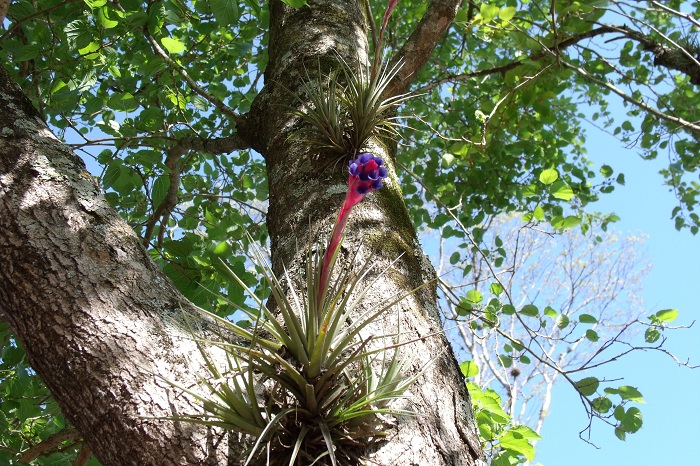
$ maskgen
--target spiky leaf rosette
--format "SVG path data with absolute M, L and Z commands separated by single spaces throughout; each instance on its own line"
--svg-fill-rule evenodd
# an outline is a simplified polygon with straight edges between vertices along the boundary
M 335 74 L 323 76 L 319 70 L 319 80 L 313 80 L 307 75 L 307 79 L 302 86 L 302 94 L 308 98 L 310 106 L 291 112 L 303 120 L 308 126 L 296 134 L 305 137 L 307 142 L 318 148 L 345 155 L 355 155 L 365 148 L 370 137 L 383 135 L 392 137 L 398 134 L 395 128 L 399 119 L 395 116 L 396 108 L 411 97 L 407 94 L 384 97 L 387 88 L 400 69 L 401 62 L 390 67 L 387 63 L 371 71 L 360 65 L 357 72 L 341 58 L 342 74 L 346 86 L 337 83 Z M 305 101 L 298 95 L 293 94 L 299 103 L 306 105 Z
M 348 153 L 350 146 L 346 131 L 347 115 L 340 100 L 335 76 L 324 76 L 321 72 L 319 63 L 318 80 L 312 80 L 308 72 L 301 88 L 301 93 L 307 97 L 311 107 L 291 111 L 293 114 L 301 118 L 303 122 L 307 124 L 306 128 L 297 134 L 305 138 L 306 142 L 320 149 L 327 149 L 335 153 L 344 154 Z M 299 95 L 292 93 L 297 101 L 303 105 L 307 104 Z
M 197 310 L 206 320 L 217 324 L 213 337 L 196 339 L 207 366 L 207 374 L 203 374 L 198 389 L 190 389 L 172 384 L 202 402 L 204 413 L 170 418 L 213 426 L 247 434 L 252 437 L 250 452 L 246 464 L 311 464 L 354 465 L 361 461 L 361 454 L 367 447 L 380 442 L 385 433 L 385 425 L 380 416 L 407 412 L 390 407 L 392 401 L 401 397 L 420 372 L 408 378 L 402 374 L 411 361 L 401 361 L 391 336 L 362 339 L 359 333 L 411 292 L 398 296 L 372 307 L 370 311 L 360 312 L 360 305 L 371 291 L 372 286 L 359 286 L 373 267 L 365 265 L 356 271 L 343 270 L 328 287 L 323 300 L 317 300 L 323 255 L 308 253 L 305 286 L 299 288 L 313 292 L 296 292 L 286 271 L 282 279 L 288 286 L 283 286 L 258 250 L 253 258 L 271 288 L 271 295 L 277 308 L 274 314 L 232 270 L 230 275 L 248 294 L 252 307 L 231 304 L 246 314 L 252 323 L 250 327 L 241 326 L 203 310 Z M 223 353 L 226 366 L 223 370 L 216 363 L 212 351 Z
M 364 148 L 371 137 L 380 135 L 392 137 L 398 134 L 395 128 L 398 119 L 395 115 L 396 108 L 410 98 L 410 94 L 403 94 L 395 96 L 384 97 L 387 88 L 402 66 L 401 61 L 390 67 L 388 63 L 383 63 L 379 68 L 368 71 L 363 67 L 359 66 L 359 72 L 355 72 L 347 63 L 343 62 L 343 72 L 347 83 L 340 97 L 348 116 L 350 141 L 354 150 L 359 151 Z

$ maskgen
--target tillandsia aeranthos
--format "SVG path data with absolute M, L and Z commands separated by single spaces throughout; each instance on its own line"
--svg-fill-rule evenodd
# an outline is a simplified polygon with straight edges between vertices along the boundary
M 208 373 L 195 389 L 170 383 L 201 402 L 205 413 L 169 418 L 217 427 L 249 435 L 251 440 L 246 464 L 297 465 L 319 464 L 356 465 L 362 461 L 362 454 L 386 434 L 380 414 L 410 414 L 389 406 L 392 401 L 400 398 L 421 372 L 409 377 L 402 375 L 412 360 L 400 360 L 396 350 L 398 337 L 385 344 L 370 346 L 370 340 L 390 339 L 381 335 L 362 340 L 360 332 L 416 289 L 391 298 L 363 312 L 359 307 L 373 286 L 359 286 L 372 269 L 372 264 L 363 264 L 358 270 L 342 269 L 333 276 L 333 270 L 351 210 L 368 194 L 381 188 L 388 173 L 383 159 L 364 149 L 369 138 L 393 129 L 394 120 L 384 114 L 405 100 L 405 96 L 380 98 L 399 67 L 378 66 L 381 60 L 375 59 L 371 72 L 356 74 L 343 62 L 347 87 L 331 85 L 326 88 L 329 94 L 320 94 L 322 86 L 307 85 L 306 90 L 318 93 L 311 96 L 314 109 L 296 113 L 316 132 L 308 142 L 349 156 L 347 191 L 324 254 L 314 255 L 309 247 L 306 266 L 306 283 L 296 288 L 285 269 L 283 278 L 276 276 L 258 249 L 251 259 L 259 266 L 270 289 L 275 312 L 229 268 L 230 276 L 248 293 L 248 305 L 235 303 L 222 296 L 218 297 L 248 316 L 251 325 L 242 326 L 200 309 L 199 313 L 216 325 L 208 325 L 207 336 L 195 339 Z M 391 0 L 384 16 L 380 38 L 398 0 Z M 193 333 L 193 316 L 184 314 L 186 324 Z M 212 353 L 217 347 L 225 357 L 213 358 Z M 374 49 L 378 55 L 381 45 L 377 43 Z

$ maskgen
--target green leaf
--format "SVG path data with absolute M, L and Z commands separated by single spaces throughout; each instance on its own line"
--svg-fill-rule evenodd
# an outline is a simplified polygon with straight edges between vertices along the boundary
M 222 256 L 227 254 L 231 251 L 231 247 L 228 241 L 221 241 L 213 250 L 213 254 L 217 255 L 218 256 Z
M 508 368 L 512 366 L 512 359 L 510 356 L 504 355 L 498 355 L 498 359 L 504 368 Z
M 128 92 L 123 93 L 115 93 L 108 99 L 107 104 L 110 108 L 119 111 L 127 112 L 132 112 L 139 108 L 139 105 L 132 94 Z
M 515 7 L 511 6 L 503 8 L 499 11 L 499 16 L 501 20 L 505 21 L 509 21 L 515 16 L 516 12 L 517 11 Z
M 236 24 L 240 18 L 240 14 L 238 2 L 237 0 L 210 0 L 210 5 L 216 21 L 222 26 L 228 26 Z
M 618 439 L 624 441 L 626 440 L 626 433 L 623 428 L 619 427 L 616 427 L 614 431 L 615 434 Z
M 471 303 L 478 303 L 482 302 L 483 298 L 483 297 L 482 293 L 477 290 L 471 290 L 467 292 L 466 296 L 467 300 Z
M 446 168 L 448 168 L 452 166 L 456 160 L 456 157 L 452 154 L 448 153 L 444 153 L 442 156 L 442 166 Z
M 614 171 L 609 165 L 603 165 L 600 169 L 600 173 L 606 178 L 607 178 L 613 175 Z
M 544 218 L 545 213 L 544 210 L 541 206 L 537 205 L 533 211 L 533 217 L 537 220 L 541 222 Z
M 658 341 L 661 337 L 661 334 L 659 330 L 655 327 L 650 327 L 646 329 L 645 334 L 645 341 L 648 343 L 654 343 Z
M 115 27 L 120 23 L 117 21 L 109 19 L 108 14 L 109 11 L 107 7 L 103 7 L 97 11 L 97 16 L 101 26 L 106 29 L 110 29 Z
M 555 321 L 555 325 L 556 324 L 558 328 L 563 329 L 567 327 L 569 325 L 570 321 L 569 317 L 564 314 L 559 314 L 561 315 L 558 315 Z
M 612 407 L 612 402 L 609 398 L 605 397 L 598 397 L 592 401 L 592 406 L 594 410 L 602 414 L 608 413 Z
M 599 380 L 595 377 L 587 377 L 580 380 L 575 383 L 575 386 L 582 395 L 586 396 L 590 396 L 596 393 L 599 386 Z
M 554 169 L 545 169 L 540 173 L 539 178 L 540 182 L 546 185 L 550 185 L 556 181 L 559 177 L 558 171 Z
M 160 175 L 156 180 L 153 185 L 151 196 L 153 205 L 156 208 L 161 205 L 163 201 L 164 201 L 170 186 L 170 181 L 168 175 Z
M 554 197 L 561 200 L 568 201 L 574 196 L 573 190 L 569 185 L 562 181 L 556 181 L 551 185 L 550 190 L 550 194 Z
M 634 387 L 630 386 L 621 386 L 617 388 L 607 387 L 604 391 L 609 394 L 616 394 L 620 396 L 623 400 L 627 400 L 635 402 L 644 403 L 645 402 L 640 391 Z
M 523 455 L 530 461 L 534 460 L 535 450 L 534 446 L 529 441 L 542 438 L 531 429 L 525 426 L 518 426 L 508 430 L 499 439 L 500 446 L 505 449 L 516 452 Z
M 593 329 L 588 329 L 585 334 L 587 339 L 592 342 L 596 342 L 599 341 L 599 336 L 596 331 L 592 330 Z
M 520 311 L 521 314 L 527 316 L 534 317 L 538 316 L 539 312 L 538 308 L 533 304 L 528 304 L 524 306 L 523 306 L 521 310 Z
M 486 3 L 482 3 L 480 7 L 480 14 L 484 22 L 489 22 L 496 18 L 501 10 L 497 7 L 499 6 L 491 5 Z
M 655 316 L 660 322 L 671 322 L 675 320 L 678 316 L 678 310 L 674 309 L 666 309 L 668 310 L 663 310 L 656 313 Z
M 490 292 L 495 295 L 499 295 L 504 291 L 503 287 L 500 283 L 496 282 L 490 284 Z
M 161 39 L 161 44 L 165 47 L 170 54 L 177 54 L 183 52 L 186 48 L 184 43 L 178 39 L 174 38 L 165 37 Z
M 590 324 L 594 324 L 598 322 L 598 320 L 593 316 L 589 314 L 580 314 L 579 317 L 579 322 L 584 323 Z
M 642 427 L 643 423 L 642 414 L 638 407 L 630 407 L 626 412 L 624 418 L 622 422 L 622 427 L 626 432 L 631 433 L 635 433 Z
M 471 377 L 475 376 L 479 373 L 479 369 L 473 361 L 469 360 L 461 363 L 460 365 L 460 369 L 464 377 Z

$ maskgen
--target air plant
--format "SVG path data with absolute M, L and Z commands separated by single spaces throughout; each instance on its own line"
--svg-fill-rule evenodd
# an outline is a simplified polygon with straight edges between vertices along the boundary
M 291 112 L 307 124 L 297 135 L 306 135 L 306 142 L 320 149 L 329 150 L 335 153 L 352 157 L 364 150 L 370 137 L 382 135 L 392 137 L 398 135 L 396 128 L 398 118 L 394 115 L 396 108 L 410 98 L 409 94 L 385 96 L 387 89 L 402 67 L 401 61 L 391 65 L 382 59 L 382 41 L 389 17 L 399 0 L 390 0 L 383 19 L 378 41 L 375 45 L 375 57 L 370 68 L 360 64 L 357 70 L 339 56 L 341 70 L 324 76 L 319 65 L 317 80 L 312 80 L 307 73 L 307 80 L 301 85 L 301 94 L 306 96 L 310 104 L 309 106 L 300 95 L 292 93 L 303 108 Z M 337 81 L 340 76 L 344 79 L 344 85 Z
M 381 159 L 370 153 L 363 153 L 349 164 L 348 192 L 324 254 L 314 254 L 310 248 L 307 254 L 305 285 L 296 287 L 285 269 L 282 280 L 275 275 L 259 250 L 254 250 L 253 261 L 261 268 L 263 277 L 269 285 L 276 310 L 271 309 L 235 273 L 227 269 L 233 279 L 245 290 L 254 306 L 241 305 L 220 297 L 248 316 L 253 325 L 244 327 L 199 308 L 196 312 L 217 325 L 209 326 L 207 338 L 200 336 L 195 339 L 208 371 L 201 375 L 198 389 L 169 383 L 201 402 L 204 412 L 196 415 L 174 416 L 170 419 L 218 427 L 248 435 L 252 440 L 245 464 L 319 464 L 348 465 L 358 464 L 365 449 L 379 443 L 386 434 L 385 424 L 380 415 L 411 414 L 407 411 L 392 407 L 391 402 L 402 397 L 421 371 L 408 378 L 403 374 L 412 361 L 398 359 L 398 336 L 389 335 L 362 339 L 361 332 L 414 290 L 393 297 L 364 312 L 359 307 L 372 290 L 372 286 L 361 286 L 374 267 L 367 263 L 355 271 L 348 268 L 339 272 L 334 280 L 330 280 L 349 214 L 354 206 L 369 193 L 382 187 L 382 179 L 387 176 Z M 186 326 L 194 333 L 192 322 L 202 320 L 185 313 Z M 216 349 L 224 355 L 215 360 L 212 354 Z M 220 367 L 217 362 L 225 359 L 225 368 Z
M 397 334 L 363 338 L 364 330 L 401 300 L 420 288 L 394 296 L 364 311 L 360 307 L 373 287 L 363 285 L 373 268 L 373 264 L 345 268 L 333 274 L 345 227 L 353 207 L 371 192 L 381 188 L 387 173 L 383 160 L 364 150 L 369 138 L 382 134 L 396 134 L 393 112 L 408 96 L 384 97 L 387 87 L 400 69 L 400 64 L 389 67 L 376 57 L 371 70 L 354 73 L 348 64 L 341 60 L 345 86 L 336 83 L 335 74 L 315 82 L 309 79 L 301 88 L 311 102 L 311 109 L 294 112 L 308 125 L 309 142 L 320 148 L 348 156 L 348 190 L 325 251 L 321 255 L 307 250 L 305 284 L 294 283 L 285 268 L 281 277 L 276 276 L 258 248 L 253 250 L 252 261 L 256 263 L 271 291 L 271 308 L 232 271 L 225 267 L 233 280 L 244 289 L 252 306 L 235 303 L 219 296 L 247 316 L 252 325 L 240 325 L 196 307 L 196 314 L 184 313 L 184 321 L 194 337 L 206 367 L 197 387 L 185 387 L 169 382 L 201 403 L 204 412 L 198 414 L 174 416 L 167 418 L 222 428 L 243 434 L 250 440 L 245 464 L 293 465 L 304 464 L 356 465 L 361 462 L 363 452 L 382 441 L 386 433 L 386 420 L 380 416 L 411 413 L 393 406 L 392 402 L 405 397 L 406 391 L 422 370 L 409 377 L 404 374 L 413 361 L 399 359 L 398 348 L 402 345 Z M 389 16 L 398 0 L 390 0 L 382 25 L 381 38 Z M 201 331 L 192 324 L 204 321 L 214 323 Z M 380 53 L 380 42 L 375 45 L 375 53 Z

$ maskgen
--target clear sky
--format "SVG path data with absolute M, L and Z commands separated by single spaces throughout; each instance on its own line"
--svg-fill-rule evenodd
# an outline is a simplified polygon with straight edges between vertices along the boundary
M 659 353 L 647 352 L 628 356 L 612 366 L 606 376 L 625 377 L 623 384 L 638 387 L 647 402 L 641 406 L 644 424 L 640 432 L 627 436 L 626 442 L 618 441 L 610 427 L 599 422 L 595 424 L 591 439 L 599 448 L 593 447 L 578 438 L 578 433 L 586 427 L 587 421 L 578 397 L 571 388 L 560 382 L 555 388 L 549 417 L 545 421 L 542 433 L 544 437 L 537 445 L 536 461 L 546 466 L 679 466 L 700 464 L 700 399 L 697 394 L 700 386 L 700 369 L 679 368 L 669 357 Z M 663 183 L 659 170 L 664 164 L 665 160 L 643 161 L 634 149 L 627 149 L 612 137 L 594 128 L 589 128 L 588 156 L 600 166 L 604 163 L 625 174 L 626 185 L 617 187 L 613 193 L 604 195 L 595 210 L 617 213 L 622 219 L 615 227 L 622 233 L 644 233 L 648 236 L 647 251 L 654 268 L 644 281 L 643 300 L 649 315 L 662 309 L 675 308 L 681 313 L 674 325 L 688 325 L 697 320 L 692 328 L 668 333 L 667 347 L 681 359 L 700 365 L 700 235 L 694 236 L 687 231 L 676 231 L 670 218 L 671 211 L 677 203 L 674 196 Z

